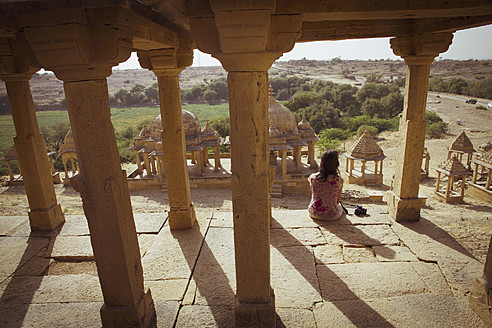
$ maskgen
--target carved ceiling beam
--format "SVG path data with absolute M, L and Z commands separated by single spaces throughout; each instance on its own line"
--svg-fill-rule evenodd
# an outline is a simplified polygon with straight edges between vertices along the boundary
M 444 17 L 471 16 L 487 15 L 492 13 L 492 2 L 488 0 L 469 1 L 465 0 L 433 0 L 411 1 L 377 0 L 356 0 L 334 1 L 305 0 L 301 1 L 295 0 L 286 0 L 277 2 L 275 14 L 303 13 L 303 21 L 310 21 L 338 20 L 393 19 L 402 19 L 421 18 Z
M 457 30 L 487 25 L 492 23 L 492 15 L 486 16 L 460 17 L 454 17 L 434 19 L 404 19 L 337 21 L 307 22 L 303 22 L 301 38 L 297 42 L 304 42 L 330 40 L 336 40 L 402 36 L 406 36 L 416 34 L 440 32 L 453 32 Z

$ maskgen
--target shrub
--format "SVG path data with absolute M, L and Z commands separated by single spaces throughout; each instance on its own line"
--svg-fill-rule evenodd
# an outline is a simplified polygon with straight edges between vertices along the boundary
M 476 105 L 476 109 L 483 110 L 487 110 L 487 108 L 481 105 L 477 106 Z
M 426 134 L 431 138 L 440 138 L 447 132 L 448 124 L 442 121 L 441 122 L 437 122 L 430 124 L 426 126 Z
M 322 151 L 324 152 L 325 151 L 331 149 L 337 150 L 339 148 L 340 144 L 340 140 L 336 139 L 328 139 L 320 138 L 320 139 L 317 143 L 318 148 Z
M 320 132 L 319 137 L 323 139 L 334 139 L 343 140 L 347 139 L 351 136 L 351 132 L 347 130 L 343 130 L 339 128 L 328 128 L 330 129 L 325 129 Z
M 281 89 L 277 94 L 277 100 L 288 100 L 289 98 L 289 94 L 287 90 L 288 89 Z
M 203 93 L 203 97 L 209 104 L 211 103 L 215 103 L 219 98 L 219 97 L 216 91 L 209 89 L 208 89 Z
M 358 129 L 356 133 L 357 137 L 359 137 L 365 132 L 366 128 L 372 137 L 376 136 L 378 133 L 378 128 L 370 125 L 361 125 Z

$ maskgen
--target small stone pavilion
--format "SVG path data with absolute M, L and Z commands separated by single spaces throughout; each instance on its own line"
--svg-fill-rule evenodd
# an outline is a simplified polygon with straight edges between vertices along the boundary
M 65 136 L 62 144 L 61 144 L 57 154 L 56 155 L 56 159 L 60 157 L 62 161 L 64 168 L 65 177 L 64 178 L 64 183 L 70 183 L 70 178 L 78 173 L 77 164 L 77 155 L 75 143 L 71 128 Z M 67 168 L 67 163 L 70 161 L 71 167 L 71 173 Z
M 380 147 L 372 137 L 367 129 L 366 129 L 356 142 L 353 144 L 345 155 L 346 159 L 346 168 L 344 172 L 344 177 L 348 183 L 363 184 L 374 184 L 372 185 L 382 184 L 383 180 L 383 161 L 386 157 Z M 374 162 L 373 169 L 368 167 L 367 166 L 367 162 Z
M 455 202 L 459 202 L 463 201 L 466 181 L 465 178 L 471 174 L 469 172 L 455 155 L 453 157 L 438 165 L 437 172 L 437 176 L 435 192 L 436 195 L 443 199 L 448 203 Z M 444 182 L 444 187 L 442 187 L 442 182 Z
M 128 175 L 129 189 L 140 189 L 158 187 L 164 187 L 166 179 L 164 165 L 164 152 L 159 128 L 162 124 L 161 117 L 161 113 L 153 119 L 150 130 L 145 124 L 139 134 L 134 140 L 134 144 L 130 149 L 135 151 L 137 160 L 137 169 Z M 213 171 L 218 172 L 221 167 L 220 152 L 219 148 L 223 141 L 219 136 L 217 132 L 213 130 L 208 122 L 205 127 L 201 129 L 199 120 L 196 115 L 183 109 L 182 114 L 182 118 L 185 137 L 186 151 L 192 165 L 189 168 L 189 179 L 196 179 L 204 176 L 204 169 L 210 166 L 208 148 L 211 147 L 214 149 L 214 162 Z M 209 188 L 218 187 L 223 179 L 219 179 L 217 175 L 208 181 Z M 199 186 L 204 186 L 203 182 Z
M 473 158 L 471 162 L 473 169 L 473 175 L 472 180 L 468 183 L 468 193 L 472 196 L 485 201 L 492 205 L 492 149 L 489 150 Z
M 468 137 L 463 130 L 460 135 L 456 138 L 448 149 L 448 160 L 452 158 L 453 156 L 457 156 L 460 162 L 464 161 L 463 160 L 463 156 L 466 155 L 465 160 L 466 158 L 466 163 L 462 163 L 469 169 L 471 169 L 470 165 L 473 155 L 476 151 L 473 145 Z
M 421 173 L 421 178 L 427 178 L 429 174 L 429 168 L 431 156 L 427 148 L 428 147 L 424 147 L 422 164 Z
M 16 150 L 14 145 L 12 145 L 1 160 L 6 161 L 9 174 L 9 184 L 23 184 L 23 175 L 19 164 L 19 174 L 17 177 L 15 176 L 10 162 L 13 161 L 18 161 Z M 53 156 L 56 154 L 47 147 L 47 155 L 50 165 L 50 171 L 53 177 L 54 182 L 60 182 L 59 174 L 55 174 L 53 163 Z
M 392 51 L 407 64 L 404 107 L 399 129 L 400 133 L 394 182 L 388 198 L 388 212 L 398 222 L 419 220 L 422 203 L 418 198 L 420 174 L 425 136 L 424 118 L 430 66 L 434 59 L 447 50 L 456 31 L 492 23 L 492 3 L 483 0 L 413 1 L 327 1 L 269 0 L 264 1 L 172 0 L 29 1 L 13 0 L 0 2 L 0 78 L 5 82 L 16 132 L 15 146 L 30 207 L 29 217 L 32 230 L 52 230 L 64 223 L 64 216 L 54 190 L 43 137 L 39 131 L 29 84 L 32 75 L 41 68 L 52 71 L 63 83 L 77 154 L 80 173 L 71 182 L 82 198 L 104 303 L 100 310 L 103 327 L 151 327 L 155 322 L 154 300 L 150 289 L 145 287 L 143 269 L 126 176 L 121 167 L 110 114 L 107 80 L 115 66 L 129 58 L 132 52 L 136 52 L 142 67 L 151 70 L 157 77 L 162 121 L 161 136 L 170 210 L 167 214 L 170 230 L 193 228 L 196 218 L 189 185 L 179 85 L 179 73 L 192 64 L 193 50 L 198 49 L 217 58 L 228 73 L 229 102 L 231 123 L 231 179 L 235 260 L 234 319 L 236 327 L 251 326 L 275 327 L 276 317 L 275 291 L 271 284 L 270 242 L 268 72 L 274 61 L 293 49 L 296 42 L 388 37 Z M 490 249 L 483 276 L 476 280 L 470 299 L 473 308 L 491 325 L 492 252 Z
M 276 101 L 270 86 L 269 105 L 269 141 L 270 159 L 276 168 L 275 185 L 276 191 L 280 197 L 284 193 L 310 193 L 306 179 L 318 166 L 315 157 L 315 144 L 319 139 L 305 117 L 298 124 L 290 110 Z M 208 121 L 203 129 L 200 128 L 200 122 L 197 115 L 183 109 L 182 116 L 187 156 L 188 173 L 191 187 L 207 189 L 224 188 L 230 188 L 230 173 L 222 168 L 220 146 L 224 142 L 217 132 L 212 129 Z M 134 140 L 134 144 L 130 149 L 135 151 L 137 158 L 137 169 L 128 175 L 129 189 L 138 189 L 164 187 L 166 182 L 163 158 L 164 154 L 161 138 L 158 132 L 161 121 L 160 113 L 154 119 L 149 130 L 146 124 Z M 302 161 L 303 152 L 302 148 L 307 146 L 307 167 Z M 211 146 L 214 150 L 213 158 L 214 164 L 210 164 L 208 150 Z M 227 158 L 227 153 L 221 155 Z

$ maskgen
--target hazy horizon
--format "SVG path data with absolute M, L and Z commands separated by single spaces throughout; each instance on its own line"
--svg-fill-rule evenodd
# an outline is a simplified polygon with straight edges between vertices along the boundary
M 278 59 L 280 61 L 287 61 L 293 59 L 299 59 L 303 58 L 321 60 L 329 60 L 336 57 L 346 60 L 365 60 L 388 59 L 395 60 L 401 58 L 393 54 L 389 42 L 389 38 L 376 38 L 372 39 L 343 40 L 339 41 L 321 41 L 305 43 L 297 43 L 293 49 Z M 454 33 L 453 42 L 447 51 L 438 56 L 442 59 L 467 60 L 471 59 L 486 60 L 492 59 L 492 25 L 458 31 Z M 211 66 L 221 66 L 220 62 L 208 54 L 195 50 L 194 53 L 194 59 L 192 67 Z M 136 69 L 140 67 L 136 53 L 132 53 L 132 55 L 126 62 L 122 63 L 113 69 Z

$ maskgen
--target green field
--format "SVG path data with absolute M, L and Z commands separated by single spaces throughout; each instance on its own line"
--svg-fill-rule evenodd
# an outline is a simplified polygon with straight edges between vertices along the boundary
M 111 119 L 116 132 L 123 131 L 129 127 L 136 128 L 139 123 L 146 122 L 149 126 L 155 116 L 160 112 L 158 107 L 144 107 L 140 108 L 113 108 L 111 111 Z M 202 126 L 204 126 L 207 119 L 211 119 L 222 116 L 228 116 L 229 112 L 228 103 L 218 104 L 219 105 L 197 104 L 183 105 L 183 109 L 195 113 L 200 120 Z M 11 115 L 0 116 L 0 160 L 13 144 L 13 139 L 16 133 Z M 40 127 L 49 127 L 59 123 L 69 123 L 68 111 L 44 111 L 35 113 Z M 5 175 L 7 171 L 5 162 L 0 161 L 0 175 Z

